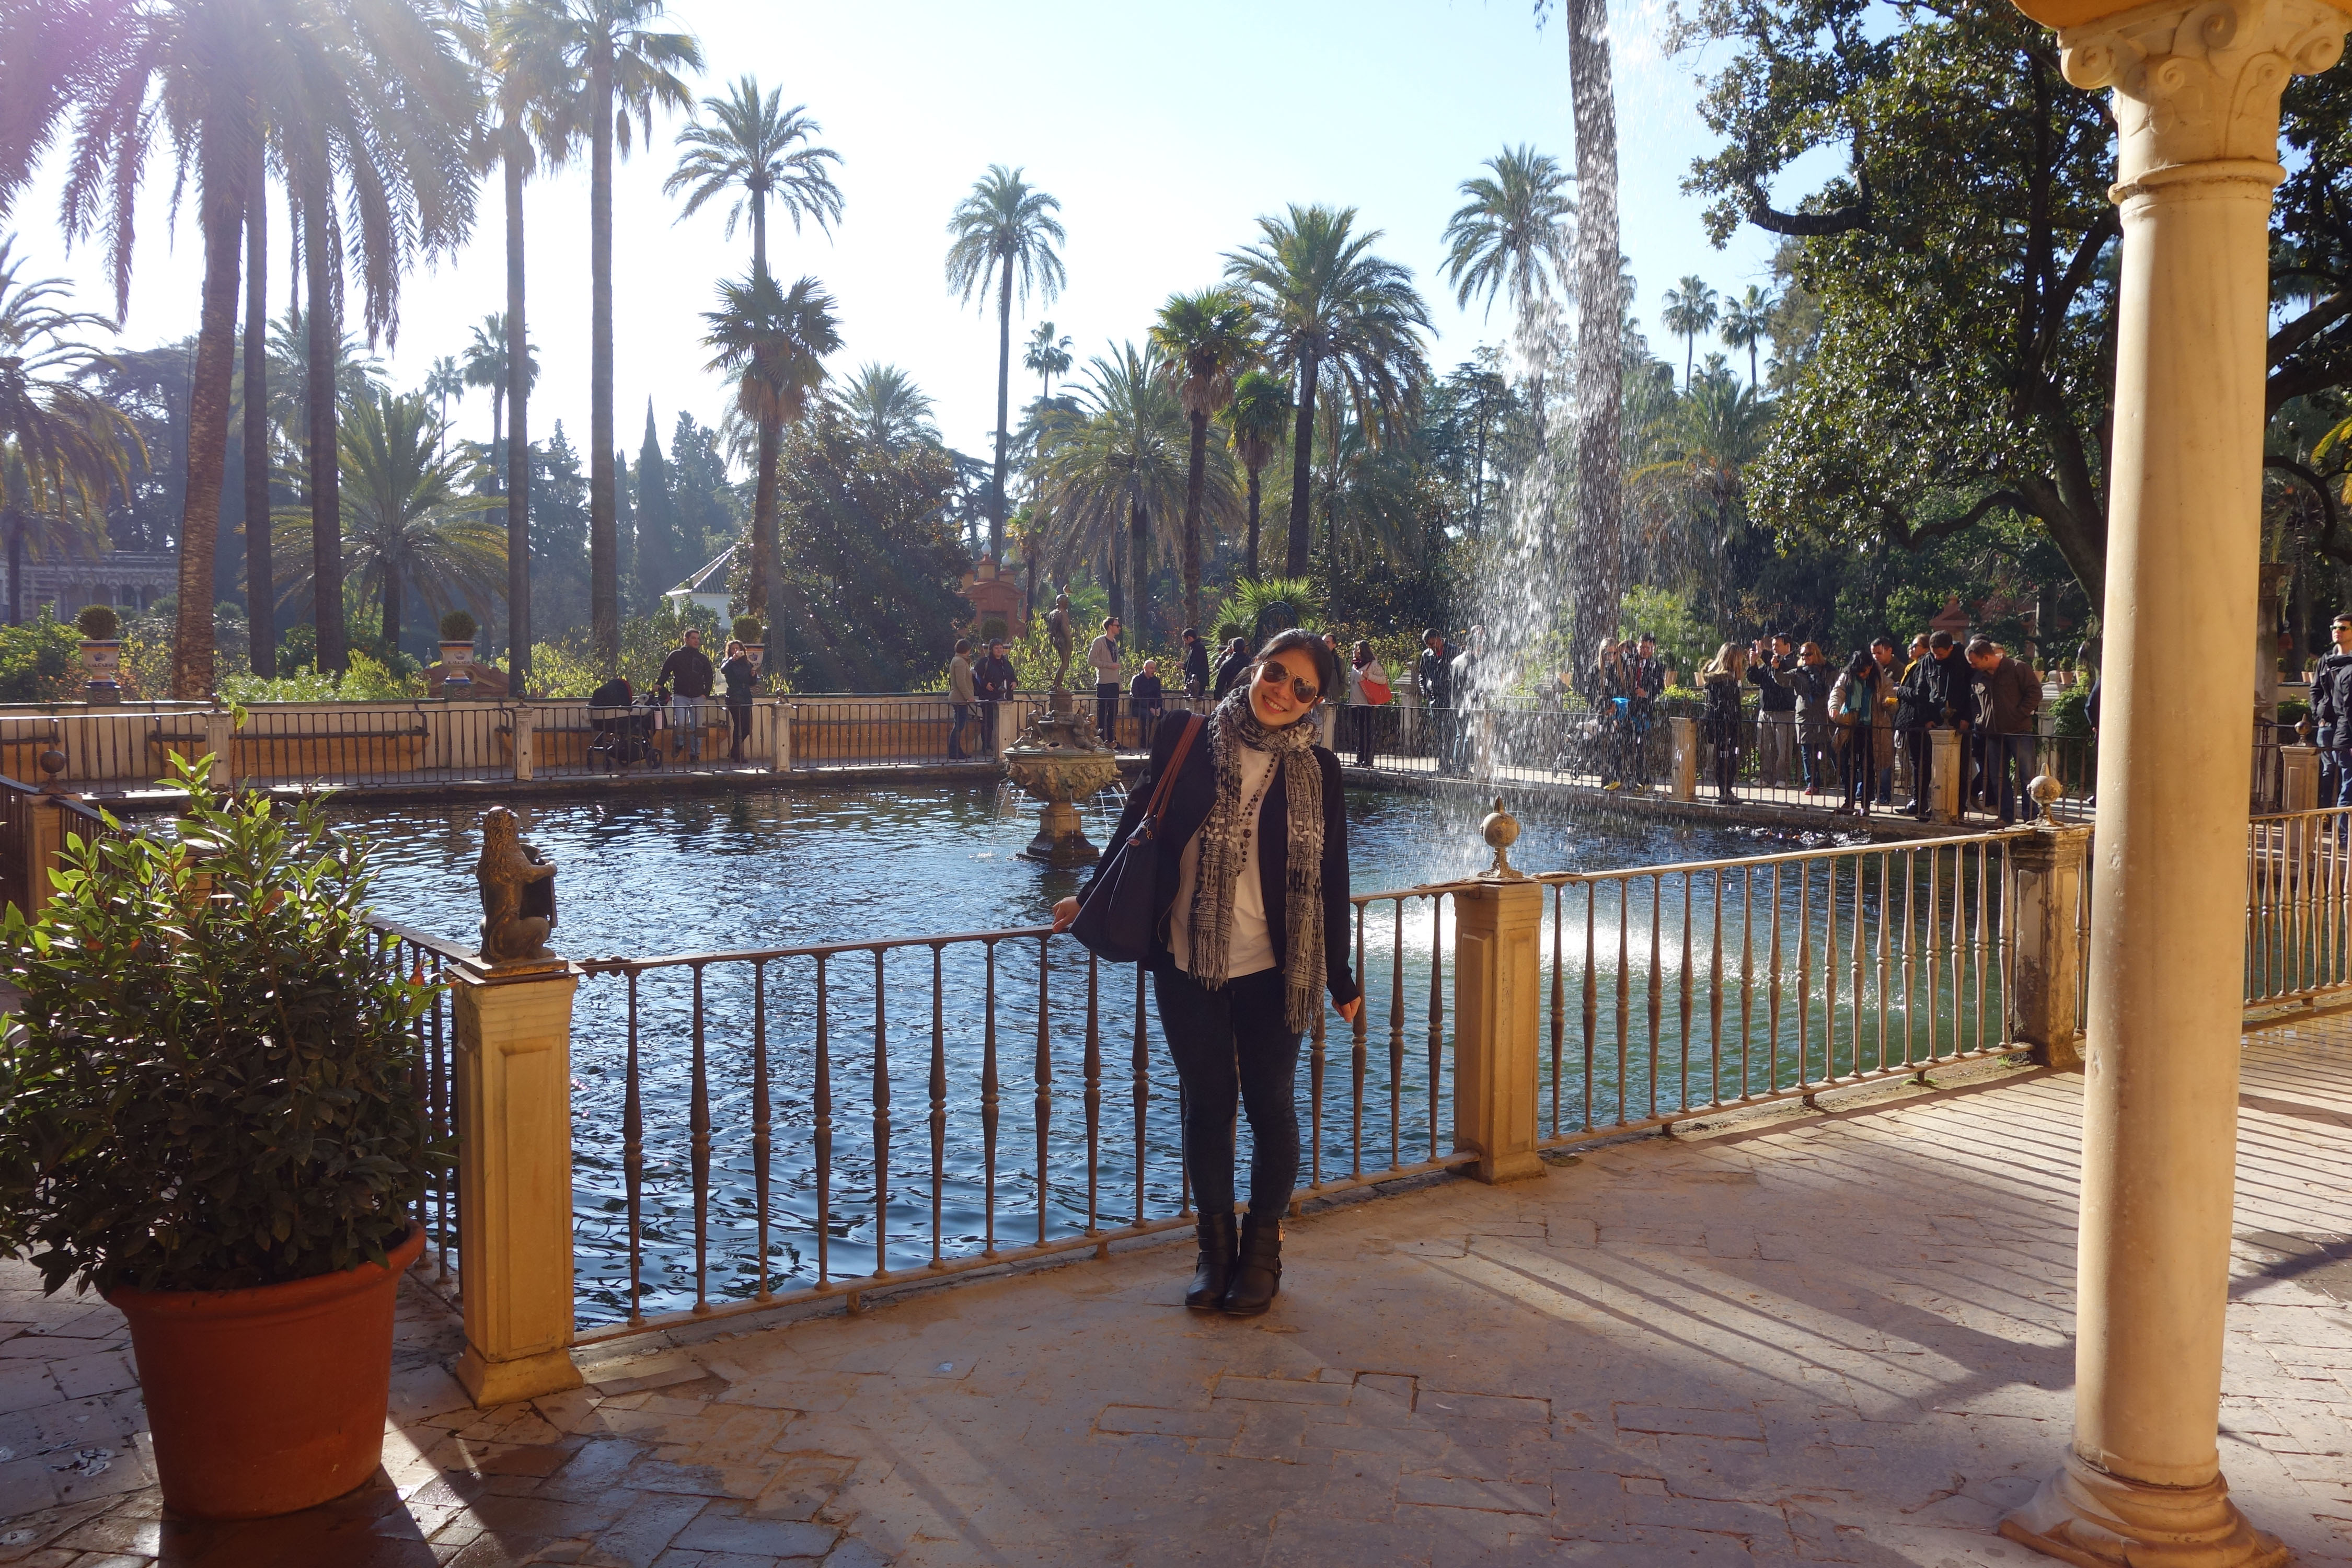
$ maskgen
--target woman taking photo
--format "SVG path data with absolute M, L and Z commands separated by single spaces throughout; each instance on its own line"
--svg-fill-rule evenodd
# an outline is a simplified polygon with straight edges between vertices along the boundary
M 1734 787 L 1744 735 L 1741 714 L 1741 691 L 1748 663 L 1748 651 L 1733 642 L 1725 642 L 1701 672 L 1701 687 L 1706 700 L 1701 723 L 1702 739 L 1712 748 L 1718 803 L 1735 804 L 1738 798 Z
M 1126 811 L 1097 867 L 1111 866 L 1136 828 L 1164 770 L 1175 766 L 1152 846 L 1159 861 L 1150 970 L 1160 1022 L 1183 1089 L 1182 1148 L 1198 1206 L 1199 1262 L 1184 1302 L 1190 1309 L 1253 1316 L 1266 1311 L 1279 1289 L 1280 1229 L 1299 1170 L 1299 1126 L 1294 1089 L 1300 1038 L 1312 1026 L 1325 991 L 1349 1022 L 1362 1004 L 1348 959 L 1352 934 L 1343 791 L 1338 758 L 1317 743 L 1316 707 L 1343 679 L 1336 656 L 1314 634 L 1296 629 L 1278 634 L 1262 647 L 1247 678 L 1208 717 L 1165 724 L 1154 744 L 1150 776 L 1129 791 Z M 1238 1101 L 1254 1134 L 1248 1214 L 1235 1244 L 1234 1118 Z M 1100 882 L 1091 878 L 1087 888 L 1055 905 L 1055 930 L 1066 930 Z

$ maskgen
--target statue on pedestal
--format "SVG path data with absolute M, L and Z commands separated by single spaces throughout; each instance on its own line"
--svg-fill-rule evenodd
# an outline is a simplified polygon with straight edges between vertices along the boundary
M 483 818 L 483 848 L 476 868 L 484 913 L 480 932 L 480 956 L 491 966 L 555 960 L 544 942 L 556 923 L 554 865 L 520 839 L 518 818 L 509 808 L 495 805 Z
M 1075 642 L 1070 622 L 1068 595 L 1059 592 L 1046 618 L 1049 643 L 1058 657 L 1058 663 L 1051 689 L 1057 697 L 1066 694 L 1066 673 L 1074 657 Z M 1056 712 L 1062 705 L 1056 704 Z

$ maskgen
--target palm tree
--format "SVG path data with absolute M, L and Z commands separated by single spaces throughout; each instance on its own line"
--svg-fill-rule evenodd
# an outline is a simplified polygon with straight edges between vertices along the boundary
M 462 374 L 467 384 L 489 389 L 493 402 L 493 438 L 488 449 L 493 465 L 505 442 L 503 414 L 510 387 L 517 378 L 509 366 L 510 332 L 505 312 L 491 312 L 473 329 L 472 339 L 465 352 Z M 524 352 L 526 358 L 520 379 L 525 395 L 534 387 L 539 367 L 534 348 L 526 342 Z M 492 471 L 493 494 L 498 484 L 495 467 Z
M 584 121 L 591 147 L 592 399 L 590 515 L 592 639 L 601 668 L 616 672 L 620 657 L 617 501 L 615 475 L 612 237 L 613 169 L 616 152 L 625 158 L 633 150 L 632 117 L 649 142 L 654 108 L 686 109 L 691 97 L 677 71 L 702 69 L 701 52 L 691 35 L 655 30 L 653 21 L 664 14 L 662 0 L 535 0 L 514 19 L 518 43 L 538 59 L 560 64 L 569 81 L 585 84 L 584 95 L 564 110 L 566 117 Z
M 1751 283 L 1738 299 L 1727 300 L 1722 311 L 1721 336 L 1727 346 L 1736 351 L 1745 349 L 1750 357 L 1750 386 L 1759 385 L 1757 352 L 1759 344 L 1769 335 L 1769 322 L 1778 301 Z
M 1293 477 L 1285 575 L 1305 575 L 1310 542 L 1310 473 L 1316 398 L 1326 375 L 1366 424 L 1383 434 L 1416 405 L 1429 372 L 1418 334 L 1431 324 L 1408 269 L 1369 253 L 1381 231 L 1353 234 L 1356 209 L 1292 205 L 1285 217 L 1260 217 L 1260 243 L 1226 256 L 1226 277 L 1247 293 L 1265 323 L 1274 363 L 1296 375 Z
M 777 460 L 782 425 L 800 419 L 825 374 L 821 361 L 841 347 L 833 300 L 814 278 L 803 277 L 787 292 L 757 266 L 747 280 L 719 284 L 720 309 L 704 314 L 710 330 L 704 342 L 716 352 L 708 368 L 723 372 L 735 381 L 738 408 L 757 426 L 751 552 L 745 602 L 772 626 L 782 626 L 781 574 L 777 551 Z
M 1139 640 L 1152 636 L 1149 586 L 1153 518 L 1169 516 L 1182 505 L 1187 488 L 1189 423 L 1157 343 L 1148 340 L 1140 350 L 1130 342 L 1092 361 L 1079 416 L 1055 415 L 1041 433 L 1039 509 L 1051 519 L 1057 579 L 1065 563 L 1102 552 L 1118 562 L 1122 516 L 1127 528 L 1128 613 Z M 1231 472 L 1221 460 L 1210 472 L 1204 500 L 1222 515 L 1230 515 L 1234 497 Z
M 1679 562 L 1700 552 L 1726 564 L 1747 527 L 1744 471 L 1763 451 L 1773 407 L 1752 383 L 1743 387 L 1727 369 L 1699 376 L 1688 395 L 1672 403 L 1646 433 L 1651 458 L 1629 477 L 1627 488 L 1644 517 L 1645 545 L 1654 556 Z M 1718 594 L 1727 599 L 1737 584 L 1717 583 Z
M 528 407 L 536 364 L 529 346 L 525 255 L 524 185 L 541 166 L 559 166 L 575 151 L 584 129 L 578 111 L 585 100 L 578 64 L 565 58 L 546 21 L 544 0 L 495 0 L 485 7 L 482 28 L 474 33 L 477 60 L 491 82 L 492 112 L 484 122 L 477 151 L 485 166 L 496 162 L 502 174 L 507 282 L 505 390 L 510 426 L 507 450 L 506 508 L 509 687 L 518 698 L 527 692 L 530 678 L 531 623 L 530 518 L 531 496 Z
M 69 291 L 62 279 L 23 279 L 24 260 L 10 258 L 16 237 L 0 238 L 0 527 L 5 527 L 9 583 L 8 623 L 20 625 L 26 553 L 89 553 L 105 547 L 104 506 L 110 489 L 129 489 L 129 452 L 142 452 L 135 430 L 117 410 L 88 390 L 79 377 L 104 357 L 78 340 L 81 330 L 110 326 L 95 314 L 66 310 L 58 304 Z
M 919 444 L 937 444 L 940 438 L 931 418 L 933 404 L 907 372 L 897 366 L 868 362 L 832 398 L 837 409 L 866 440 L 892 453 Z
M 194 0 L 0 0 L 0 29 L 14 61 L 37 61 L 38 83 L 8 83 L 9 113 L 0 130 L 0 212 L 22 185 L 67 120 L 74 122 L 60 219 L 69 239 L 103 230 L 121 315 L 127 310 L 137 185 L 160 139 L 168 141 L 180 171 L 193 171 L 205 263 L 195 363 L 191 379 L 173 659 L 174 695 L 200 698 L 214 683 L 212 591 L 235 353 L 245 221 L 266 144 L 274 143 L 294 199 L 321 360 L 337 338 L 330 270 L 350 247 L 360 262 L 369 336 L 395 332 L 398 281 L 413 258 L 454 247 L 470 226 L 472 190 L 461 150 L 477 108 L 439 8 L 383 4 L 324 6 L 285 0 L 230 5 Z M 330 588 L 341 574 L 331 462 L 314 486 L 314 546 Z M 339 662 L 343 643 L 339 589 L 319 595 L 320 656 Z M 333 450 L 333 400 L 315 399 L 308 426 L 314 450 Z
M 1257 579 L 1260 536 L 1261 474 L 1280 449 L 1291 425 L 1294 410 L 1286 383 L 1277 374 L 1258 368 L 1244 371 L 1235 383 L 1229 413 L 1231 449 L 1243 464 L 1247 477 L 1247 524 L 1244 577 Z
M 1066 374 L 1073 360 L 1067 351 L 1072 341 L 1066 334 L 1057 337 L 1055 322 L 1042 321 L 1026 342 L 1023 363 L 1025 369 L 1041 375 L 1041 400 L 1051 398 L 1050 384 L 1053 377 Z
M 772 198 L 791 216 L 796 235 L 805 216 L 828 232 L 843 213 L 844 200 L 828 166 L 842 163 L 836 151 L 812 143 L 822 129 L 801 104 L 782 110 L 780 89 L 761 95 L 756 78 L 746 73 L 724 98 L 706 97 L 701 104 L 711 121 L 691 121 L 680 131 L 676 142 L 686 151 L 662 187 L 666 195 L 689 192 L 678 219 L 689 217 L 709 200 L 738 187 L 742 193 L 729 212 L 725 233 L 730 240 L 747 208 L 751 221 L 754 271 L 767 271 L 766 212 Z
M 1163 357 L 1162 369 L 1177 391 L 1191 426 L 1188 470 L 1182 528 L 1182 564 L 1185 625 L 1200 626 L 1201 525 L 1209 422 L 1232 396 L 1236 377 L 1261 354 L 1250 303 L 1234 289 L 1213 288 L 1171 297 L 1160 310 L 1150 337 Z
M 1001 565 L 1005 516 L 1010 357 L 1010 321 L 1016 275 L 1024 305 L 1034 287 L 1043 302 L 1050 303 L 1066 283 L 1066 270 L 1055 247 L 1066 242 L 1064 228 L 1053 215 L 1060 209 L 1058 199 L 1024 183 L 1022 171 L 993 163 L 955 210 L 947 227 L 953 238 L 945 261 L 948 288 L 969 304 L 976 293 L 984 294 L 992 278 L 997 282 L 1000 346 L 994 468 L 990 520 L 990 562 Z
M 245 313 L 242 349 L 242 396 L 243 513 L 247 549 L 245 577 L 250 668 L 265 679 L 277 675 L 277 637 L 272 551 L 270 415 L 268 402 L 268 337 L 267 216 L 268 186 L 266 137 L 254 138 L 246 196 Z
M 1718 294 L 1701 279 L 1694 275 L 1684 277 L 1676 287 L 1664 290 L 1660 321 L 1670 331 L 1686 340 L 1685 393 L 1690 389 L 1696 338 L 1713 329 L 1718 318 Z
M 1465 310 L 1472 296 L 1483 294 L 1488 312 L 1497 294 L 1507 286 L 1516 309 L 1524 316 L 1538 299 L 1549 298 L 1556 283 L 1567 294 L 1573 294 L 1570 258 L 1574 245 L 1575 200 L 1567 188 L 1571 181 L 1553 159 L 1523 143 L 1485 162 L 1490 175 L 1464 180 L 1458 191 L 1469 200 L 1450 218 L 1443 237 L 1450 248 L 1444 268 L 1456 289 L 1457 305 Z
M 413 585 L 432 612 L 463 604 L 480 606 L 496 596 L 503 583 L 506 552 L 504 524 L 484 516 L 500 504 L 488 497 L 464 495 L 461 489 L 471 477 L 467 460 L 440 455 L 443 434 L 422 394 L 399 395 L 380 392 L 349 404 L 339 426 L 339 465 L 343 481 L 344 557 L 362 591 L 379 596 L 383 642 L 396 649 L 404 629 L 404 586 Z M 306 513 L 296 508 L 283 526 L 297 543 L 305 529 Z M 286 583 L 292 589 L 310 580 L 302 574 Z
M 462 401 L 469 383 L 466 370 L 455 356 L 439 356 L 435 359 L 424 383 L 424 394 L 436 400 L 436 420 L 440 426 L 445 446 L 448 428 L 447 404 L 453 395 Z

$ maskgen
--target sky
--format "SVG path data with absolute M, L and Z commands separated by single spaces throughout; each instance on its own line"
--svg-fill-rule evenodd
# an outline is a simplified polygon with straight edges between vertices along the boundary
M 1439 275 L 1444 222 L 1462 200 L 1457 186 L 1507 145 L 1528 142 L 1573 166 L 1567 42 L 1557 17 L 1538 30 L 1527 0 L 1202 0 L 1181 8 L 1037 0 L 999 6 L 924 0 L 811 6 L 764 0 L 672 0 L 670 23 L 698 37 L 707 64 L 698 98 L 748 72 L 807 106 L 841 157 L 845 216 L 832 235 L 771 220 L 771 268 L 785 280 L 812 273 L 835 295 L 845 348 L 828 365 L 840 377 L 868 361 L 900 364 L 933 399 L 944 439 L 978 456 L 993 441 L 995 318 L 945 290 L 948 216 L 990 163 L 1007 163 L 1060 200 L 1069 287 L 1058 300 L 1016 302 L 1013 408 L 1038 390 L 1018 363 L 1019 340 L 1045 318 L 1070 339 L 1077 374 L 1115 342 L 1140 337 L 1168 294 L 1217 281 L 1223 256 L 1255 237 L 1255 218 L 1297 202 L 1354 205 L 1384 256 L 1411 268 L 1430 301 L 1441 371 L 1508 335 L 1507 307 L 1459 309 Z M 750 270 L 749 223 L 726 237 L 724 201 L 683 222 L 659 187 L 676 160 L 672 115 L 615 174 L 616 444 L 634 463 L 649 399 L 666 447 L 679 408 L 715 424 L 727 398 L 701 341 L 717 279 Z M 1613 23 L 1624 245 L 1642 290 L 1636 310 L 1658 353 L 1682 357 L 1656 325 L 1661 290 L 1694 271 L 1726 294 L 1769 281 L 1767 237 L 1747 228 L 1717 252 L 1680 181 L 1713 143 L 1694 107 L 1706 57 L 1661 57 L 1659 11 L 1622 0 Z M 530 417 L 535 439 L 559 420 L 584 449 L 589 409 L 588 182 L 584 158 L 527 187 L 529 317 L 542 371 Z M 502 205 L 492 181 L 467 246 L 405 280 L 397 341 L 377 348 L 396 387 L 420 385 L 436 355 L 460 354 L 477 323 L 504 304 Z M 148 173 L 123 345 L 139 348 L 194 331 L 202 257 L 192 205 L 172 223 L 168 163 Z M 54 156 L 9 217 L 35 274 L 66 275 L 84 307 L 111 312 L 111 289 L 95 245 L 65 251 L 54 221 L 63 159 Z M 283 208 L 272 215 L 271 313 L 282 313 L 288 268 Z M 458 433 L 488 439 L 489 398 L 481 391 L 450 408 Z

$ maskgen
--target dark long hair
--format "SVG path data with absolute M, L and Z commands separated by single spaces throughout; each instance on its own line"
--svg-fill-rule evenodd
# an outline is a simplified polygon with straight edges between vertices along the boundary
M 1260 647 L 1254 662 L 1261 664 L 1269 658 L 1296 651 L 1307 653 L 1313 662 L 1319 691 L 1326 701 L 1334 700 L 1334 691 L 1339 689 L 1344 679 L 1336 652 L 1317 634 L 1302 628 L 1292 628 L 1276 633 Z

